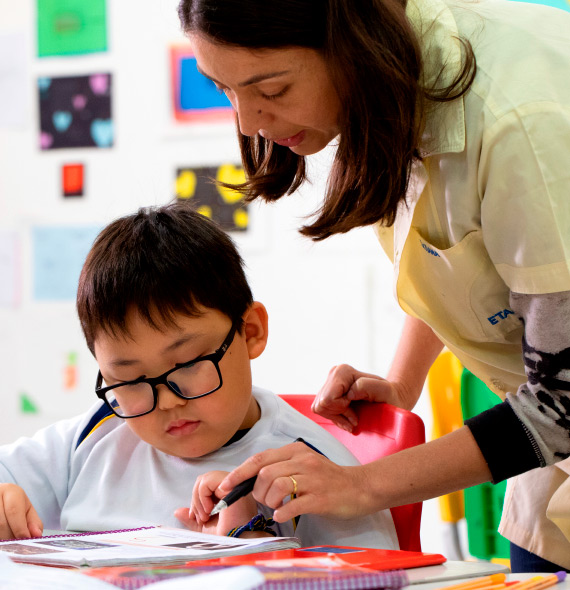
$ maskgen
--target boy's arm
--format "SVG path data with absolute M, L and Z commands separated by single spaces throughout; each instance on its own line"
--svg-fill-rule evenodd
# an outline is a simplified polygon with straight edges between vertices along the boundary
M 86 418 L 82 416 L 73 419 L 60 421 L 37 432 L 33 437 L 27 438 L 23 437 L 11 444 L 0 446 L 0 484 L 13 484 L 21 488 L 47 528 L 61 529 L 60 520 L 61 510 L 68 494 L 70 478 L 70 465 L 74 450 L 74 443 L 77 433 Z

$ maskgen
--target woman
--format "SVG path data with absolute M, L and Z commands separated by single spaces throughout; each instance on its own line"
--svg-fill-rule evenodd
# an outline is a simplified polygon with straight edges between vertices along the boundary
M 340 468 L 299 444 L 258 454 L 227 477 L 215 492 L 218 497 L 246 478 L 259 473 L 254 491 L 255 499 L 274 508 L 276 521 L 309 512 L 349 517 L 389 507 L 423 500 L 486 481 L 510 480 L 500 532 L 512 541 L 512 570 L 543 571 L 570 568 L 570 482 L 565 481 L 570 465 L 570 397 L 570 17 L 566 12 L 533 5 L 504 1 L 402 0 L 182 0 L 178 9 L 182 25 L 192 43 L 199 69 L 227 94 L 236 111 L 239 139 L 248 181 L 240 188 L 247 197 L 272 201 L 292 192 L 306 179 L 304 159 L 337 138 L 338 144 L 323 203 L 312 222 L 300 230 L 315 241 L 362 226 L 373 225 L 383 248 L 394 263 L 397 297 L 408 317 L 393 365 L 386 380 L 345 365 L 333 368 L 313 408 L 349 430 L 356 424 L 350 402 L 364 398 L 412 409 L 420 394 L 428 369 L 444 345 L 504 400 L 502 404 L 468 421 L 463 428 L 437 440 L 358 468 Z M 295 479 L 298 497 L 283 505 L 283 498 L 292 491 Z

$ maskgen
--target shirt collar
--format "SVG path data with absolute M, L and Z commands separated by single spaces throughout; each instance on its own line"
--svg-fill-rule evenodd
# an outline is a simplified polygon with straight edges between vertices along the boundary
M 436 87 L 440 88 L 450 84 L 461 66 L 462 53 L 457 24 L 453 15 L 446 3 L 441 0 L 407 0 L 406 14 L 421 44 L 424 67 L 422 83 L 430 88 L 437 79 Z M 462 152 L 465 146 L 465 118 L 463 97 L 446 103 L 429 103 L 422 139 L 422 150 L 426 156 L 449 152 Z M 443 72 L 440 77 L 440 70 L 445 65 Z

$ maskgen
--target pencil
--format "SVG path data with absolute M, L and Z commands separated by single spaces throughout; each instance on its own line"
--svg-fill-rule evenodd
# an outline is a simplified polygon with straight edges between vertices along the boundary
M 509 586 L 509 590 L 543 590 L 565 580 L 567 572 L 561 571 L 554 574 L 543 576 L 536 576 L 528 580 L 522 581 Z
M 480 578 L 473 579 L 465 582 L 449 586 L 445 586 L 437 589 L 438 590 L 479 590 L 491 586 L 504 583 L 506 579 L 506 575 L 503 573 L 497 573 L 499 574 L 494 574 Z
M 475 590 L 503 590 L 508 588 L 507 584 L 506 583 L 502 583 L 500 584 L 493 584 L 481 586 L 476 587 Z
M 253 489 L 257 476 L 253 476 L 239 484 L 232 490 L 221 500 L 214 507 L 210 514 L 212 516 L 223 510 L 241 498 L 249 494 Z
M 216 504 L 210 513 L 210 516 L 214 516 L 241 498 L 249 494 L 253 489 L 257 476 L 256 475 L 240 483 L 233 489 L 221 500 Z M 313 450 L 322 455 L 322 453 L 315 447 L 300 437 L 293 442 L 301 442 L 303 443 Z
M 537 583 L 544 578 L 541 576 L 535 576 L 528 579 L 519 581 L 514 583 L 509 586 L 509 590 L 524 590 Z

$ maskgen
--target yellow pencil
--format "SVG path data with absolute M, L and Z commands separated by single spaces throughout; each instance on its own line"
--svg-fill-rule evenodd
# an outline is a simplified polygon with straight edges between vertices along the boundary
M 438 590 L 478 590 L 499 584 L 504 586 L 503 582 L 507 579 L 505 573 L 497 573 L 499 574 L 494 574 L 480 578 L 473 579 L 465 582 L 449 586 L 445 586 L 437 589 Z
M 564 581 L 566 577 L 566 572 L 562 571 L 550 575 L 544 576 L 539 576 L 539 579 L 534 581 L 528 585 L 524 586 L 524 590 L 543 590 L 550 587 L 555 585 L 560 582 Z M 518 583 L 509 587 L 509 590 L 518 588 Z

